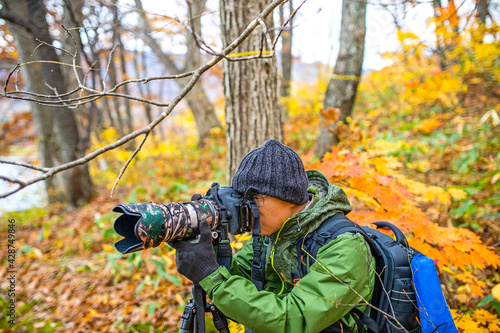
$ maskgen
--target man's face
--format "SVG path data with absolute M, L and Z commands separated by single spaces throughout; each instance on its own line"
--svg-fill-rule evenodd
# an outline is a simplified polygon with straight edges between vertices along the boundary
M 260 216 L 261 234 L 263 236 L 268 236 L 275 232 L 279 231 L 285 221 L 290 217 L 294 215 L 294 211 L 293 209 L 296 205 L 289 203 L 273 197 L 267 196 L 258 195 L 255 197 L 259 212 Z

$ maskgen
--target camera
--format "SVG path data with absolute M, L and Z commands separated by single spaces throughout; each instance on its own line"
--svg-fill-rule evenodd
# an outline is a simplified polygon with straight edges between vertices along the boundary
M 139 251 L 158 246 L 162 243 L 182 239 L 189 239 L 195 237 L 199 234 L 199 224 L 204 221 L 209 225 L 213 233 L 217 233 L 221 239 L 227 239 L 227 233 L 236 234 L 252 231 L 255 216 L 258 212 L 254 197 L 256 192 L 252 187 L 243 195 L 229 187 L 220 187 L 218 183 L 213 183 L 206 195 L 197 200 L 177 203 L 177 202 L 164 204 L 142 203 L 121 204 L 114 207 L 113 212 L 123 213 L 114 221 L 114 228 L 117 233 L 124 238 L 115 244 L 116 249 L 123 254 Z

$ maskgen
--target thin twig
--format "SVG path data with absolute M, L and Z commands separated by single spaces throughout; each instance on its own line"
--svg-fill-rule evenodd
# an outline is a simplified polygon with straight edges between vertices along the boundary
M 126 163 L 122 168 L 112 188 L 110 195 L 110 197 L 112 197 L 115 189 L 118 184 L 119 181 L 129 165 L 141 149 L 150 133 L 151 132 L 146 132 L 144 135 L 143 139 L 139 145 L 135 150 Z
M 8 96 L 8 98 L 27 101 L 36 103 L 44 106 L 59 107 L 68 107 L 63 103 L 74 102 L 79 102 L 74 105 L 80 105 L 89 103 L 99 99 L 106 96 L 113 96 L 125 98 L 161 107 L 168 107 L 171 103 L 165 103 L 155 102 L 151 100 L 146 99 L 129 95 L 118 93 L 109 93 L 105 92 L 103 93 L 88 95 L 81 97 L 74 98 L 66 100 L 54 101 L 42 101 L 37 99 L 33 99 L 24 97 L 14 96 Z
M 103 77 L 103 83 L 102 81 L 103 87 L 103 89 L 107 89 L 106 88 L 105 78 L 108 76 L 109 70 L 110 65 L 112 61 L 112 55 L 115 49 L 118 45 L 114 45 L 112 49 L 110 51 L 108 58 L 108 60 L 105 73 Z
M 38 167 L 31 164 L 26 163 L 22 162 L 18 162 L 7 160 L 0 160 L 0 163 L 3 164 L 7 164 L 19 166 L 31 169 L 42 172 L 47 172 L 51 169 L 48 168 Z
M 13 73 L 17 71 L 20 66 L 20 63 L 18 63 L 12 71 L 8 74 L 5 85 L 4 86 L 4 94 L 6 97 L 7 93 L 7 88 L 9 80 L 13 74 Z M 17 88 L 17 84 L 16 82 L 16 86 Z M 17 83 L 17 80 L 16 81 Z
M 172 79 L 178 79 L 188 77 L 194 74 L 194 71 L 191 71 L 176 75 L 171 75 L 159 76 L 137 79 L 132 79 L 121 82 L 111 89 L 107 91 L 100 91 L 87 87 L 80 87 L 66 93 L 57 95 L 47 95 L 24 91 L 13 91 L 5 92 L 4 97 L 16 99 L 23 99 L 23 97 L 14 97 L 11 95 L 24 95 L 48 99 L 58 99 L 75 93 L 82 89 L 93 92 L 96 94 L 90 97 L 99 96 L 103 97 L 107 94 L 115 91 L 122 86 L 126 84 L 133 83 L 141 83 L 145 84 L 151 81 L 159 80 Z M 69 100 L 64 100 L 64 102 L 70 102 L 77 101 L 77 98 Z M 36 102 L 36 100 L 31 99 L 25 99 L 28 101 Z M 128 95 L 120 95 L 120 97 L 128 98 Z M 50 101 L 44 101 L 46 100 L 38 102 L 50 103 Z M 4 86 L 4 91 L 6 91 L 7 85 Z M 54 104 L 60 104 L 59 101 Z M 13 71 L 9 74 L 12 75 Z
M 279 31 L 277 35 L 273 44 L 273 49 L 275 48 L 280 36 L 281 36 L 282 32 L 287 28 L 285 28 L 288 24 L 294 17 L 299 10 L 307 1 L 308 0 L 304 0 L 289 16 L 288 18 L 279 29 Z
M 41 40 L 37 38 L 34 39 L 38 42 L 39 42 L 39 44 L 35 49 L 32 54 L 33 55 L 37 49 L 43 45 L 47 46 L 54 49 L 58 50 L 71 56 L 71 57 L 75 57 L 74 56 L 72 53 L 65 49 L 57 47 L 53 45 Z
M 360 294 L 349 284 L 343 281 L 314 257 L 307 251 L 303 248 L 304 240 L 301 246 L 301 250 L 309 257 L 328 274 L 337 280 L 338 282 L 347 287 L 357 295 L 365 303 L 349 304 L 338 304 L 344 306 L 358 306 L 365 305 L 383 314 L 383 315 L 397 323 L 400 326 L 394 326 L 407 333 L 409 333 L 398 320 L 395 316 L 393 307 L 390 301 L 390 296 L 388 292 L 385 288 L 381 275 L 386 268 L 385 266 L 380 274 L 373 268 L 371 264 L 361 251 L 357 248 L 357 252 L 361 254 L 363 257 L 370 270 L 372 270 L 378 279 L 386 296 L 389 301 L 390 308 L 392 315 L 378 308 L 369 302 Z M 363 243 L 367 248 L 369 248 L 368 244 L 364 240 Z M 302 258 L 302 264 L 306 265 Z M 374 261 L 375 259 L 373 256 L 372 258 Z M 329 301 L 333 303 L 335 302 Z
M 23 184 L 25 183 L 19 180 L 4 176 L 0 175 L 0 179 L 11 183 L 15 183 L 20 185 L 21 186 L 25 185 Z

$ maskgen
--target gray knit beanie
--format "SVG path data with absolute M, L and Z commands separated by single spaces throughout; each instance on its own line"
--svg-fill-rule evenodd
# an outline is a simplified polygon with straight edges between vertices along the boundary
M 252 150 L 243 158 L 232 180 L 232 187 L 237 191 L 244 194 L 250 187 L 254 187 L 260 194 L 268 195 L 284 201 L 300 205 L 308 202 L 308 179 L 302 162 L 297 153 L 277 140 L 273 139 L 265 142 L 263 146 Z

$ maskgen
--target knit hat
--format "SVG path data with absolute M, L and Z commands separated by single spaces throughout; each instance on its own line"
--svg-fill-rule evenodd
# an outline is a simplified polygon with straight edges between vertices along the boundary
M 268 195 L 284 201 L 300 205 L 308 202 L 308 179 L 302 162 L 297 153 L 277 140 L 273 139 L 265 142 L 263 146 L 252 150 L 243 158 L 232 180 L 232 188 L 241 193 L 244 193 L 251 187 L 255 188 L 260 194 Z

